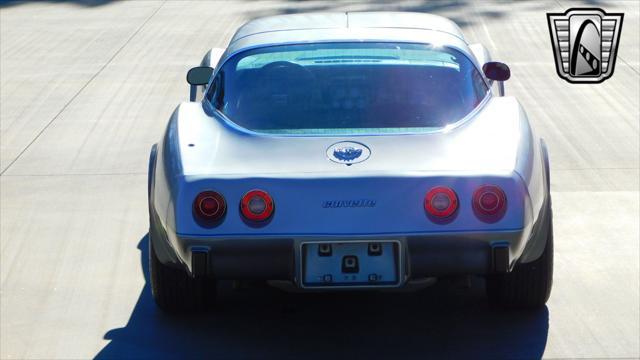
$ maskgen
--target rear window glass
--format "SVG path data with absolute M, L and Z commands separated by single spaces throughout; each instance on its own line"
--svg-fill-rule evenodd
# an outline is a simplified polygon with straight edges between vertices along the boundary
M 488 90 L 482 76 L 466 56 L 454 49 L 421 44 L 359 42 L 355 43 L 321 43 L 264 47 L 239 53 L 227 61 L 218 72 L 208 95 L 213 105 L 237 125 L 258 132 L 292 134 L 387 133 L 426 130 L 444 127 L 461 119 L 474 109 L 484 98 Z

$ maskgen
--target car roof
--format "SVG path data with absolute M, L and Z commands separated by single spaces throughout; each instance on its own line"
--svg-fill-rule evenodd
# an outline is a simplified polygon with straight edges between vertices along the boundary
M 431 14 L 411 12 L 326 12 L 324 13 L 309 13 L 280 15 L 264 17 L 252 20 L 240 27 L 232 39 L 231 43 L 252 35 L 288 31 L 334 29 L 342 29 L 347 32 L 351 29 L 409 29 L 430 30 L 443 32 L 464 40 L 461 30 L 454 22 L 446 18 Z
M 239 28 L 231 40 L 229 45 L 220 60 L 220 64 L 235 54 L 242 51 L 253 48 L 285 44 L 323 42 L 373 41 L 384 42 L 396 42 L 429 43 L 456 48 L 466 54 L 471 53 L 459 27 L 452 21 L 443 17 L 425 13 L 403 12 L 328 12 L 324 13 L 308 13 L 270 16 L 252 20 Z

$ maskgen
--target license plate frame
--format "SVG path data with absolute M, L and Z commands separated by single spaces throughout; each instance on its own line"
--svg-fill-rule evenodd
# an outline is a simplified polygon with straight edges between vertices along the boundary
M 337 240 L 333 241 L 309 241 L 303 242 L 299 245 L 300 257 L 300 286 L 304 288 L 371 288 L 398 287 L 402 282 L 402 243 L 397 240 L 354 240 L 348 241 Z M 344 273 L 343 262 L 346 256 L 357 256 L 358 266 L 358 273 Z M 331 245 L 332 251 L 331 256 L 320 256 L 318 248 L 322 245 Z M 369 244 L 378 244 L 382 250 L 382 255 L 370 255 L 369 250 Z M 371 275 L 376 275 L 376 279 L 371 281 Z M 326 278 L 327 274 L 331 276 L 330 282 Z

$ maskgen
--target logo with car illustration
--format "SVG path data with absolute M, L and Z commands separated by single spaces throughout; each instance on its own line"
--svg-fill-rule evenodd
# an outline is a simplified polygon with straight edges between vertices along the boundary
M 607 13 L 601 9 L 591 8 L 586 9 L 578 8 L 572 8 L 563 13 L 548 13 L 547 17 L 557 72 L 560 77 L 571 83 L 599 83 L 609 78 L 613 75 L 624 14 L 620 13 Z

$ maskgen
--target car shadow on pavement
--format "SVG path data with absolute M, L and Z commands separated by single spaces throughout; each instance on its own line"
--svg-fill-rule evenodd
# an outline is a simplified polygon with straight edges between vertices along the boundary
M 109 330 L 103 337 L 111 342 L 97 354 L 96 358 L 338 358 L 499 358 L 542 358 L 547 340 L 549 314 L 547 308 L 531 312 L 503 311 L 489 307 L 480 280 L 469 288 L 452 282 L 441 282 L 429 288 L 413 293 L 365 293 L 297 294 L 288 293 L 266 286 L 257 286 L 233 291 L 230 286 L 221 285 L 219 302 L 216 308 L 203 314 L 165 315 L 154 305 L 149 284 L 148 263 L 148 239 L 146 234 L 138 244 L 141 255 L 141 264 L 146 282 L 126 327 Z

